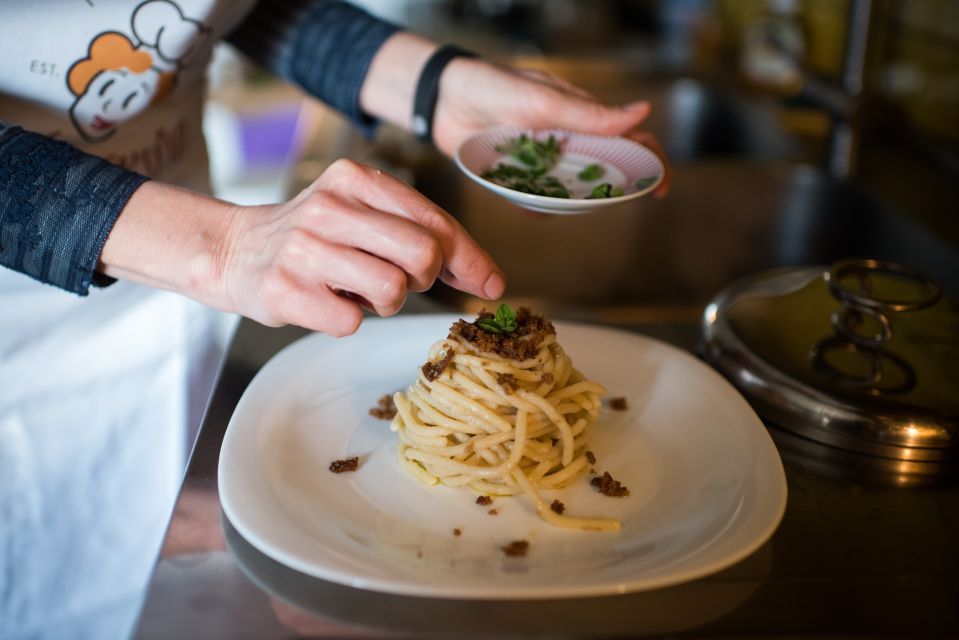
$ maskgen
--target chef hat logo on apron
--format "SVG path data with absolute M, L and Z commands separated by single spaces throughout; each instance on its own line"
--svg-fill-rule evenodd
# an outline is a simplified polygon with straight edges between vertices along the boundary
M 206 57 L 192 55 L 211 46 L 210 28 L 199 21 L 185 17 L 179 6 L 170 0 L 147 0 L 136 7 L 131 16 L 132 40 L 118 31 L 102 31 L 91 41 L 86 56 L 73 64 L 66 76 L 67 85 L 75 99 L 69 110 L 70 117 L 78 133 L 89 142 L 98 142 L 109 138 L 121 123 L 137 115 L 154 103 L 161 101 L 171 93 L 176 84 L 177 73 L 193 59 Z

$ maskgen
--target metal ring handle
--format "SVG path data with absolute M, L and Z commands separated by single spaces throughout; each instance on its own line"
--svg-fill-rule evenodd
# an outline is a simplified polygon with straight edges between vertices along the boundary
M 890 312 L 915 311 L 926 308 L 936 303 L 942 295 L 942 288 L 930 275 L 916 268 L 891 261 L 860 258 L 852 258 L 837 261 L 824 276 L 831 293 L 843 304 L 862 309 Z M 921 296 L 916 300 L 902 299 L 886 299 L 856 290 L 842 283 L 842 278 L 851 274 L 856 274 L 862 279 L 867 279 L 870 273 L 887 273 L 917 282 L 921 289 Z
M 814 369 L 821 374 L 846 386 L 858 389 L 866 388 L 867 389 L 874 388 L 881 378 L 883 373 L 881 361 L 876 351 L 858 346 L 839 337 L 831 337 L 823 340 L 814 346 L 810 355 Z M 861 354 L 869 364 L 869 373 L 864 376 L 853 376 L 840 371 L 826 359 L 826 353 L 836 349 L 842 349 L 848 352 L 855 352 Z
M 867 348 L 877 348 L 886 343 L 892 337 L 892 330 L 890 322 L 884 314 L 871 310 L 862 310 L 849 307 L 845 307 L 840 311 L 836 311 L 831 314 L 830 319 L 833 328 L 842 338 L 859 346 Z M 864 315 L 868 316 L 876 320 L 879 325 L 879 333 L 871 336 L 863 335 L 856 331 L 856 326 Z

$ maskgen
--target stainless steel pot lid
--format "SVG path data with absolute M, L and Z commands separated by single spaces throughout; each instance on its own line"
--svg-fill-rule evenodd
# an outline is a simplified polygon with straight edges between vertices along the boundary
M 743 279 L 728 287 L 707 306 L 702 324 L 706 358 L 744 393 L 763 417 L 780 426 L 817 441 L 852 450 L 903 460 L 931 461 L 959 459 L 959 305 L 922 272 L 903 265 L 877 260 L 855 259 L 838 262 L 832 266 L 774 270 Z

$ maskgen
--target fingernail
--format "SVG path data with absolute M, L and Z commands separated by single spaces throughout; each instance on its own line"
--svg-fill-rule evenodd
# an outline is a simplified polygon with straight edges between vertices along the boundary
M 622 108 L 628 111 L 633 111 L 650 110 L 650 103 L 644 99 L 639 101 L 633 102 L 626 105 Z
M 505 280 L 503 275 L 499 271 L 494 271 L 489 277 L 485 283 L 483 289 L 485 294 L 488 299 L 496 299 L 502 296 L 505 290 Z

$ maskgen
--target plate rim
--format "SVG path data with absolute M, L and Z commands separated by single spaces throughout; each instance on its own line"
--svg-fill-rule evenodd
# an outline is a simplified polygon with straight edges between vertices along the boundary
M 600 209 L 618 205 L 647 195 L 660 186 L 665 178 L 666 168 L 659 156 L 650 148 L 634 140 L 621 136 L 607 136 L 585 133 L 559 128 L 537 129 L 508 124 L 499 124 L 484 129 L 468 137 L 459 144 L 453 156 L 455 163 L 464 174 L 478 184 L 511 201 L 536 211 L 561 215 L 585 214 Z M 461 156 L 465 146 L 480 137 L 500 132 L 525 132 L 533 134 L 561 133 L 568 136 L 624 141 L 657 158 L 661 167 L 656 180 L 645 188 L 620 196 L 601 199 L 571 198 L 558 198 L 526 193 L 506 188 L 482 177 L 465 164 Z
M 261 553 L 305 575 L 354 588 L 398 595 L 444 599 L 489 600 L 534 600 L 597 597 L 659 589 L 710 576 L 739 562 L 753 553 L 770 539 L 782 521 L 787 504 L 788 487 L 780 455 L 769 433 L 758 416 L 739 391 L 714 369 L 685 350 L 641 333 L 598 324 L 556 321 L 557 328 L 575 327 L 607 333 L 615 333 L 655 344 L 692 363 L 726 389 L 734 400 L 758 428 L 756 444 L 760 451 L 755 459 L 773 467 L 765 473 L 774 472 L 775 481 L 768 475 L 763 476 L 767 482 L 750 485 L 753 491 L 746 490 L 736 514 L 741 513 L 747 501 L 754 503 L 754 508 L 766 500 L 775 500 L 776 509 L 766 514 L 761 525 L 744 524 L 744 518 L 735 517 L 721 537 L 710 542 L 705 548 L 712 546 L 728 534 L 729 528 L 748 526 L 754 532 L 748 543 L 710 563 L 692 566 L 683 571 L 662 573 L 630 580 L 571 585 L 510 586 L 501 584 L 434 587 L 426 583 L 410 581 L 397 577 L 358 576 L 306 560 L 263 539 L 235 510 L 224 479 L 226 465 L 224 453 L 236 437 L 237 429 L 233 428 L 235 417 L 259 378 L 282 361 L 281 356 L 303 347 L 303 343 L 336 340 L 329 336 L 315 333 L 299 338 L 276 353 L 261 367 L 244 391 L 231 416 L 219 451 L 217 471 L 217 489 L 223 513 L 238 532 Z M 378 325 L 402 322 L 454 321 L 462 314 L 411 314 L 401 318 L 368 318 L 363 322 Z M 756 464 L 751 473 L 758 472 L 760 465 Z

